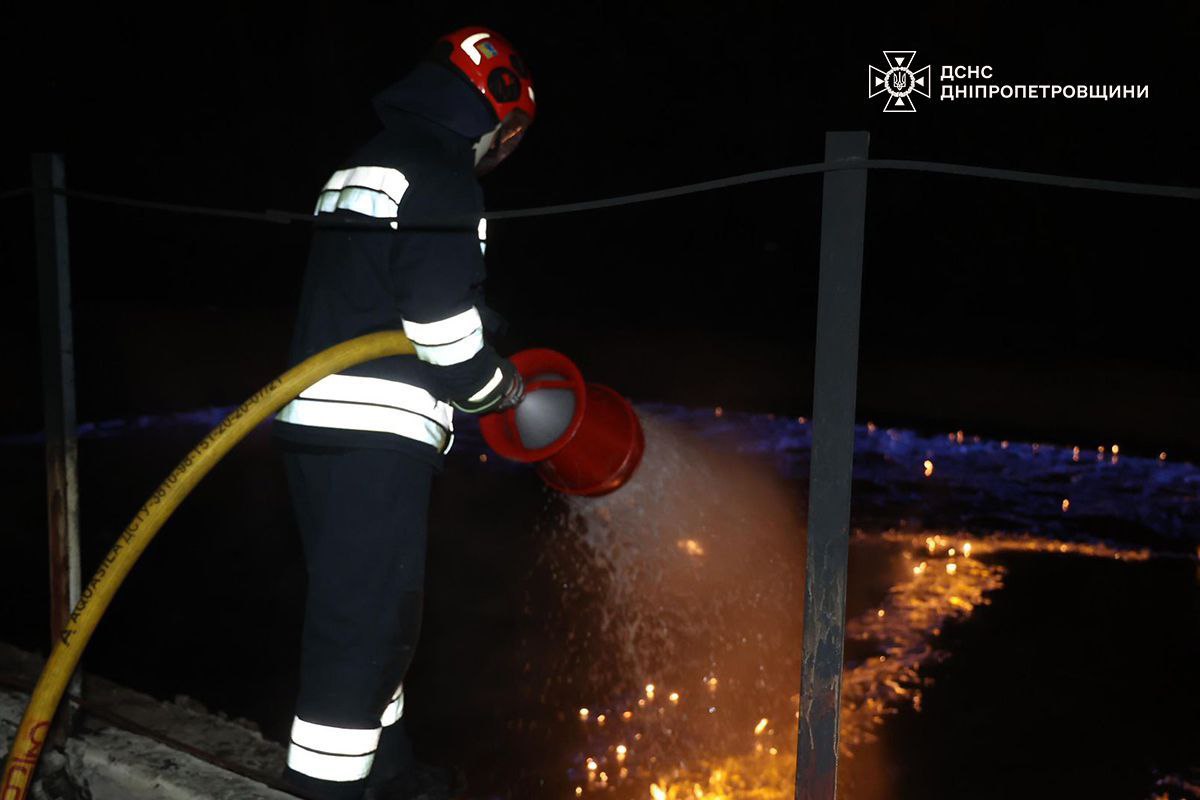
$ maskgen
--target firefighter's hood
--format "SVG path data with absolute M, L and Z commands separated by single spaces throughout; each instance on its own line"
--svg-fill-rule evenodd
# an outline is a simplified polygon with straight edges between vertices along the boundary
M 373 102 L 377 114 L 386 127 L 401 126 L 405 114 L 414 114 L 439 124 L 472 141 L 493 130 L 497 124 L 494 112 L 488 104 L 468 82 L 448 68 L 432 62 L 421 62 L 404 77 L 375 96 Z

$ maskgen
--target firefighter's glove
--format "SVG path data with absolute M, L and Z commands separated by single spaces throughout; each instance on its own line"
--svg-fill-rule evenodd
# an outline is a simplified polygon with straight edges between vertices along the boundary
M 507 359 L 502 359 L 496 372 L 486 385 L 466 400 L 451 400 L 451 404 L 459 410 L 469 414 L 479 415 L 503 411 L 518 405 L 524 397 L 524 381 L 516 367 Z

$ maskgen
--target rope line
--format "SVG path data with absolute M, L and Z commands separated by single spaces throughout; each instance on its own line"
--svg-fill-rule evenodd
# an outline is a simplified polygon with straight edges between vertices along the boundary
M 505 211 L 488 212 L 483 215 L 489 219 L 509 219 L 585 211 L 664 199 L 793 176 L 850 169 L 887 169 L 959 175 L 1073 188 L 1191 199 L 1200 199 L 1200 188 L 1094 179 L 936 162 L 892 159 L 852 160 L 816 163 L 755 172 L 669 188 L 597 200 Z
M 55 192 L 67 196 L 101 203 L 154 210 L 193 214 L 197 215 L 272 222 L 285 224 L 303 218 L 312 219 L 303 215 L 271 210 L 264 212 L 254 212 L 141 200 L 70 189 Z
M 864 163 L 876 168 L 960 175 L 1072 188 L 1187 199 L 1200 199 L 1200 188 L 1064 176 L 1050 174 L 934 162 L 888 159 L 869 159 Z
M 896 159 L 852 159 L 838 162 L 823 162 L 764 170 L 661 189 L 592 200 L 516 209 L 483 212 L 483 217 L 492 220 L 531 218 L 602 209 L 649 202 L 790 177 L 851 169 L 874 169 L 922 172 L 973 177 L 1068 188 L 1183 199 L 1200 199 L 1200 188 L 1087 178 L 938 162 Z M 142 200 L 99 193 L 70 189 L 60 191 L 66 196 L 102 203 L 160 211 L 283 224 L 306 222 L 327 226 L 390 230 L 461 230 L 475 225 L 477 220 L 436 220 L 410 223 L 395 227 L 384 221 L 359 222 L 344 218 L 331 218 L 274 209 L 256 212 Z M 0 192 L 0 200 L 18 197 L 31 192 L 29 186 Z

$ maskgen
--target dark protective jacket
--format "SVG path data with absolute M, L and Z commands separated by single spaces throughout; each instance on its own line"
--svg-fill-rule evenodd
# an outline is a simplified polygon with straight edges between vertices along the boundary
M 315 212 L 317 216 L 290 356 L 293 365 L 331 345 L 372 332 L 402 328 L 416 347 L 417 355 L 383 358 L 355 366 L 317 382 L 279 412 L 273 432 L 291 443 L 376 447 L 406 450 L 439 466 L 453 439 L 453 410 L 448 401 L 476 400 L 499 388 L 501 359 L 484 340 L 484 319 L 495 319 L 483 303 L 485 225 L 481 190 L 474 172 L 473 142 L 497 125 L 494 112 L 466 80 L 438 64 L 426 63 L 376 97 L 374 106 L 385 128 L 347 159 L 322 187 Z M 454 230 L 427 223 L 463 220 Z M 376 221 L 379 227 L 362 228 L 363 221 Z

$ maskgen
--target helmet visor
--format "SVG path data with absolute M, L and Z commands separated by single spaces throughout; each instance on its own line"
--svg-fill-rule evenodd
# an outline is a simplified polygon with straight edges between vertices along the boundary
M 531 121 L 528 115 L 520 109 L 514 109 L 506 117 L 493 139 L 489 149 L 475 166 L 476 175 L 484 175 L 496 167 L 514 151 L 527 131 Z

